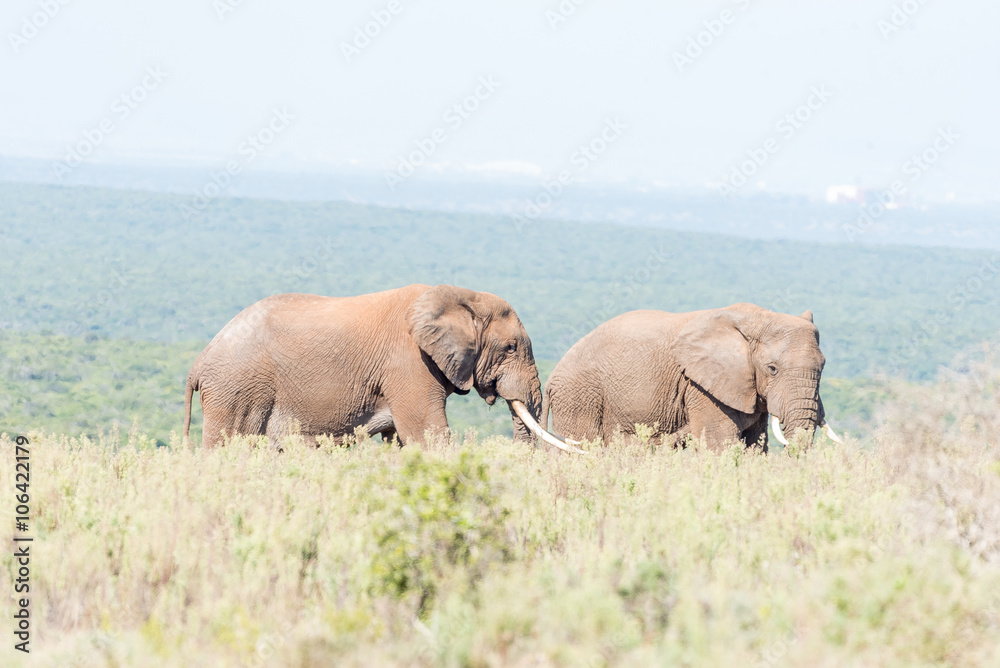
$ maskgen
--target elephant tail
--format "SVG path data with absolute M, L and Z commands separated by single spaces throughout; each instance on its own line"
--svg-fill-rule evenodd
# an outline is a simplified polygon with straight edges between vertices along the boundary
M 193 393 L 199 389 L 199 379 L 194 368 L 192 369 L 188 376 L 186 385 L 185 400 L 184 428 L 183 435 L 185 440 L 189 440 L 189 435 L 192 411 Z

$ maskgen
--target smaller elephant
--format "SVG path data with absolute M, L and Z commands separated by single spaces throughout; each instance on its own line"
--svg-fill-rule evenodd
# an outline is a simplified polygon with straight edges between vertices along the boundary
M 654 435 L 691 435 L 703 439 L 715 451 L 728 441 L 767 448 L 768 414 L 777 440 L 787 445 L 783 431 L 824 429 L 831 440 L 840 441 L 826 424 L 819 386 L 825 359 L 819 347 L 819 333 L 808 310 L 800 316 L 779 314 L 751 304 L 736 304 L 726 308 L 678 314 L 651 310 L 631 311 L 607 321 L 578 341 L 555 367 L 546 386 L 542 417 L 544 425 L 551 410 L 553 432 L 567 438 L 610 441 L 616 431 L 634 435 L 637 423 L 656 428 Z
M 186 388 L 184 435 L 188 437 L 194 391 L 199 392 L 204 416 L 203 443 L 209 447 L 223 443 L 225 435 L 266 435 L 275 446 L 282 436 L 296 430 L 310 441 L 323 434 L 338 437 L 352 434 L 358 428 L 406 443 L 449 430 L 444 404 L 451 393 L 467 394 L 473 387 L 490 406 L 499 398 L 506 399 L 512 415 L 515 440 L 534 442 L 535 436 L 563 450 L 583 452 L 555 438 L 540 426 L 541 390 L 530 340 L 514 309 L 499 296 L 448 285 L 413 285 L 378 293 L 342 298 L 302 294 L 283 294 L 266 298 L 241 311 L 217 334 L 191 366 Z

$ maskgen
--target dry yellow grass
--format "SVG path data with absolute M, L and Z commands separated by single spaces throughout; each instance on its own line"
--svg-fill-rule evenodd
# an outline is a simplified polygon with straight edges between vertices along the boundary
M 150 448 L 135 434 L 123 445 L 34 434 L 32 441 L 32 653 L 29 661 L 9 645 L 1 650 L 4 666 L 163 666 L 464 665 L 477 666 L 734 665 L 767 666 L 1000 665 L 1000 447 L 997 442 L 996 373 L 974 387 L 944 382 L 934 393 L 906 398 L 870 450 L 821 443 L 796 457 L 781 451 L 764 456 L 733 449 L 720 455 L 624 441 L 579 458 L 475 436 L 400 450 L 364 440 L 353 447 L 304 448 L 292 439 L 280 455 L 247 438 L 218 450 Z M 13 445 L 5 438 L 0 463 L 1 496 L 13 499 Z M 13 549 L 5 551 L 0 587 L 12 592 Z M 13 500 L 0 505 L 0 522 L 13 528 Z M 12 627 L 13 604 L 4 596 L 0 616 Z M 931 415 L 943 395 L 951 397 L 947 412 Z

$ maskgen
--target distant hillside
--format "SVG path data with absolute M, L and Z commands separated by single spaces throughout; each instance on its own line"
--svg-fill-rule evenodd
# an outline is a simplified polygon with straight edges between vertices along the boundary
M 869 192 L 867 206 L 851 203 L 832 205 L 800 195 L 790 195 L 746 189 L 732 199 L 707 189 L 649 188 L 627 183 L 611 185 L 579 183 L 564 189 L 556 199 L 548 202 L 539 177 L 517 176 L 455 179 L 444 175 L 422 174 L 390 192 L 382 175 L 366 172 L 253 171 L 244 171 L 224 185 L 221 195 L 295 201 L 343 201 L 413 210 L 502 215 L 524 214 L 532 200 L 542 205 L 544 217 L 566 221 L 608 222 L 665 229 L 716 233 L 761 239 L 795 239 L 809 242 L 871 244 L 900 243 L 911 245 L 974 248 L 1000 248 L 1000 203 L 905 203 L 901 208 L 887 211 L 877 207 L 878 191 Z M 51 161 L 0 155 L 0 182 L 34 183 L 131 189 L 167 193 L 192 193 L 205 188 L 216 166 L 119 164 L 86 162 L 58 181 Z M 858 221 L 865 209 L 875 214 L 859 228 Z
M 785 241 L 758 241 L 726 236 L 609 225 L 542 221 L 517 230 L 508 217 L 416 212 L 332 202 L 291 202 L 217 198 L 200 211 L 191 196 L 105 189 L 0 184 L 0 242 L 4 251 L 0 271 L 0 327 L 15 330 L 203 344 L 243 307 L 269 294 L 296 291 L 347 296 L 417 282 L 458 284 L 503 295 L 513 304 L 526 324 L 539 359 L 557 360 L 569 346 L 599 322 L 635 307 L 682 311 L 747 301 L 788 313 L 814 310 L 830 377 L 850 378 L 882 371 L 912 379 L 930 378 L 959 352 L 986 339 L 996 339 L 1000 326 L 1000 282 L 990 265 L 1000 253 L 937 248 L 856 246 Z M 197 214 L 184 218 L 185 205 Z

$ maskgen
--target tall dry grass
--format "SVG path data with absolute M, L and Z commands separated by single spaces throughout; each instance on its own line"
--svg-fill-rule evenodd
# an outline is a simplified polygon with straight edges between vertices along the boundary
M 951 369 L 942 369 L 937 383 L 925 386 L 904 385 L 895 390 L 896 400 L 882 408 L 876 440 L 884 450 L 892 477 L 907 481 L 911 488 L 907 511 L 913 528 L 926 534 L 946 537 L 982 560 L 1000 563 L 1000 419 L 1000 367 L 995 364 L 995 351 L 989 346 L 984 346 L 983 354 L 959 358 Z
M 218 450 L 152 448 L 136 434 L 89 441 L 37 434 L 32 437 L 33 637 L 30 661 L 4 646 L 2 665 L 63 666 L 367 666 L 373 665 L 462 666 L 745 665 L 757 666 L 1000 665 L 1000 463 L 996 369 L 969 370 L 930 389 L 915 389 L 887 411 L 874 449 L 818 443 L 806 452 L 761 455 L 735 448 L 717 455 L 694 448 L 676 451 L 633 439 L 576 459 L 494 438 L 481 441 L 474 436 L 399 450 L 365 439 L 351 447 L 309 449 L 290 439 L 281 455 L 248 438 Z M 0 498 L 13 499 L 13 445 L 5 439 L 0 446 Z M 12 550 L 5 551 L 0 588 L 11 592 Z M 13 527 L 13 500 L 0 505 L 0 522 Z M 11 620 L 11 601 L 3 597 L 0 618 Z

